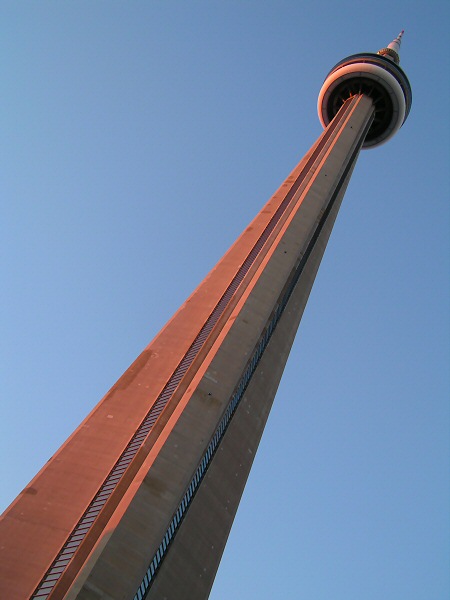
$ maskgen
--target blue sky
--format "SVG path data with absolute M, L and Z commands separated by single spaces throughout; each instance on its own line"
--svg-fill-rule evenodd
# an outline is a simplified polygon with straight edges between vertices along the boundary
M 401 59 L 414 91 L 410 119 L 389 144 L 361 154 L 312 293 L 211 594 L 211 599 L 399 600 L 439 600 L 449 596 L 449 353 L 449 61 L 448 32 L 450 8 L 446 2 L 304 2 L 270 1 L 117 2 L 0 2 L 1 129 L 0 314 L 1 339 L 0 505 L 5 508 L 112 385 L 202 279 L 284 179 L 321 132 L 316 110 L 317 94 L 327 73 L 340 58 L 361 51 L 377 51 L 405 28 Z

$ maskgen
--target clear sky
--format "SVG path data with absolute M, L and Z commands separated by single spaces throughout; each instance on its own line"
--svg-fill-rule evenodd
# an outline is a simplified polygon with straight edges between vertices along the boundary
M 211 595 L 211 600 L 284 599 L 331 600 L 441 600 L 449 597 L 449 231 L 449 4 L 443 0 L 382 2 L 214 1 L 4 2 L 0 1 L 1 129 L 0 224 L 1 286 L 0 302 L 1 336 L 0 505 L 6 507 L 119 377 L 247 225 L 321 132 L 316 110 L 317 95 L 328 70 L 343 57 L 360 51 L 378 51 L 405 28 L 401 59 L 414 91 L 410 119 L 389 144 L 361 154 L 317 279 L 273 409 Z

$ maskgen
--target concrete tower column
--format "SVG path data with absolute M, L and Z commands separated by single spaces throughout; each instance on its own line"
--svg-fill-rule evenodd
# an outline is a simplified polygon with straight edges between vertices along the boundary
M 0 598 L 11 600 L 163 600 L 207 599 L 288 355 L 360 148 L 380 146 L 399 129 L 407 117 L 411 103 L 411 90 L 407 79 L 397 62 L 401 36 L 378 54 L 357 54 L 343 60 L 328 74 L 319 96 L 319 115 L 325 131 L 244 232 L 185 303 L 77 429 L 9 507 L 0 521 Z

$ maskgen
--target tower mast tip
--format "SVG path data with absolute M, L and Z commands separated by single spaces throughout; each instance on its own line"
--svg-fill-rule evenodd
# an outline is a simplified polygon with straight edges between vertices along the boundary
M 399 34 L 387 47 L 382 49 L 378 51 L 378 54 L 394 62 L 397 66 L 400 62 L 400 58 L 399 54 L 402 37 L 404 33 L 403 29 Z

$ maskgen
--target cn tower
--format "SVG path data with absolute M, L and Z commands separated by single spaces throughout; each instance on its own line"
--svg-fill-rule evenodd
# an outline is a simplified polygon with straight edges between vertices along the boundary
M 243 490 L 299 324 L 360 149 L 378 147 L 396 134 L 409 115 L 412 97 L 409 81 L 398 63 L 402 34 L 377 53 L 358 53 L 341 60 L 328 74 L 319 94 L 318 109 L 324 132 L 221 260 L 70 437 L 7 509 L 0 523 L 0 598 L 11 600 L 200 600 L 208 597 Z

